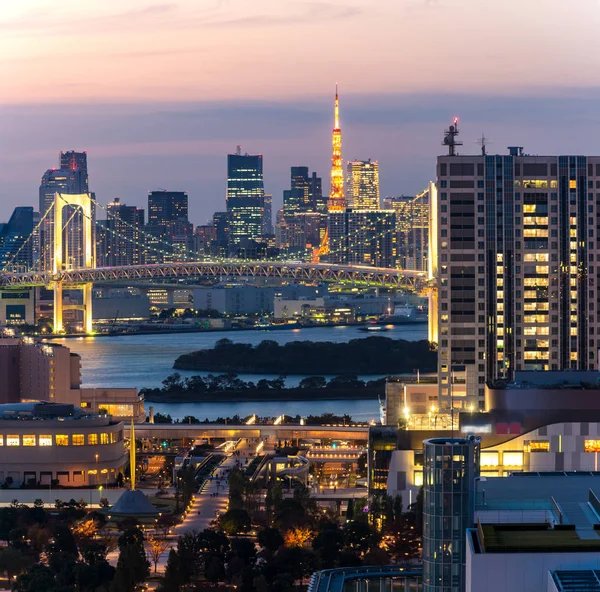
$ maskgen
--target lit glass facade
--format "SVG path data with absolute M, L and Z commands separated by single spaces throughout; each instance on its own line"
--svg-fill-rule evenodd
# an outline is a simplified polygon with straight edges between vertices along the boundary
M 465 583 L 466 551 L 466 529 L 473 527 L 475 508 L 475 480 L 479 475 L 480 440 L 476 438 L 437 438 L 424 441 L 423 526 L 423 566 L 424 592 L 463 592 Z
M 346 197 L 349 207 L 356 210 L 378 210 L 380 205 L 379 170 L 378 162 L 369 160 L 365 161 L 351 161 L 347 163 Z

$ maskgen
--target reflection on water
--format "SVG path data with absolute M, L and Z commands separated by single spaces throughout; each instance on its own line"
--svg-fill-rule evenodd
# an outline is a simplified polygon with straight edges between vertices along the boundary
M 172 367 L 175 360 L 179 355 L 204 348 L 211 348 L 220 339 L 227 338 L 237 342 L 255 344 L 267 339 L 283 344 L 292 341 L 321 341 L 346 342 L 356 338 L 365 338 L 365 333 L 360 331 L 358 327 L 332 327 L 289 330 L 255 331 L 229 331 L 151 335 L 136 335 L 113 337 L 89 337 L 56 340 L 82 356 L 82 382 L 84 387 L 95 388 L 119 387 L 152 388 L 160 387 L 163 380 L 174 371 Z M 250 415 L 260 408 L 259 415 L 299 414 L 306 415 L 307 402 L 262 403 L 206 403 L 154 405 L 157 411 L 168 412 L 174 417 L 182 417 L 189 414 L 201 418 L 213 419 L 219 416 Z M 341 414 L 348 413 L 361 420 L 377 417 L 377 401 L 338 401 L 316 402 L 310 401 L 310 412 L 314 414 L 329 412 Z M 427 339 L 427 324 L 395 326 L 383 336 L 412 341 Z M 239 374 L 242 379 L 255 381 L 276 376 L 253 374 Z M 289 376 L 286 381 L 287 386 L 293 386 L 301 380 L 302 376 Z M 183 376 L 209 373 L 194 371 L 177 371 Z M 178 411 L 166 411 L 166 408 L 173 409 Z

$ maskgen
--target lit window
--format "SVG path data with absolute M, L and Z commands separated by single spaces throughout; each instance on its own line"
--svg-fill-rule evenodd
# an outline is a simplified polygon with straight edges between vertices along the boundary
M 548 441 L 531 441 L 530 444 L 530 451 L 533 452 L 549 452 L 550 450 L 550 442 Z
M 38 442 L 39 446 L 52 446 L 52 436 L 50 435 L 39 435 L 38 438 Z
M 110 435 L 110 443 L 112 444 L 117 442 L 118 441 L 117 436 L 118 435 L 114 432 L 111 432 Z
M 73 434 L 72 437 L 72 444 L 75 446 L 79 446 L 84 445 L 85 442 L 83 434 Z
M 55 442 L 57 446 L 68 446 L 69 444 L 69 440 L 68 435 L 55 435 Z
M 423 484 L 423 472 L 421 471 L 415 471 L 414 474 L 414 485 L 420 488 Z
M 3 446 L 4 444 L 4 436 L 2 435 L 0 435 L 0 446 Z
M 600 440 L 587 440 L 587 438 L 584 442 L 584 451 L 587 452 L 600 452 Z
M 506 467 L 523 467 L 523 452 L 503 452 L 503 465 Z
M 87 438 L 88 444 L 89 445 L 97 445 L 98 443 L 98 435 L 96 434 L 88 434 Z
M 101 433 L 100 436 L 100 443 L 103 444 L 109 444 L 109 434 L 107 433 Z
M 499 453 L 496 451 L 482 451 L 480 457 L 480 467 L 498 467 L 499 463 Z
M 20 444 L 19 436 L 17 435 L 7 435 L 6 438 L 6 442 L 7 446 L 19 446 Z
M 35 435 L 24 435 L 22 436 L 23 442 L 23 446 L 36 446 L 36 439 Z

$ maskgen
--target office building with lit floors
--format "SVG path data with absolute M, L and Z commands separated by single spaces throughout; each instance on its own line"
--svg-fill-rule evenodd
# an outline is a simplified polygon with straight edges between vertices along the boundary
M 464 438 L 444 437 L 425 440 L 423 444 L 424 460 L 423 508 L 423 592 L 463 592 L 465 588 L 466 550 L 466 530 L 473 526 L 475 517 L 476 485 L 479 469 L 480 440 L 475 437 Z
M 434 328 L 432 339 L 438 343 L 438 368 L 440 383 L 440 405 L 467 408 L 471 404 L 482 407 L 486 381 L 512 380 L 518 370 L 597 370 L 599 365 L 600 323 L 598 286 L 600 282 L 600 156 L 529 156 L 516 146 L 505 155 L 460 156 L 455 154 L 452 136 L 447 136 L 451 154 L 437 159 L 437 188 L 432 188 L 431 202 L 434 266 L 437 293 L 430 315 Z
M 119 472 L 123 471 L 127 458 L 123 437 L 123 423 L 115 421 L 108 415 L 87 414 L 84 410 L 74 405 L 49 403 L 15 403 L 0 405 L 0 448 L 2 456 L 0 467 L 0 484 L 10 487 L 48 485 L 54 482 L 66 487 L 109 484 L 114 482 Z

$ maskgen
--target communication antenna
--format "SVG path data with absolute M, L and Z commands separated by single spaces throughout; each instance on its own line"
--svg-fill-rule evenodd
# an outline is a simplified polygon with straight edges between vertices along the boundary
M 241 156 L 241 145 L 237 145 L 236 154 L 236 155 Z
M 457 154 L 455 150 L 455 146 L 460 146 L 463 144 L 455 138 L 459 135 L 458 124 L 458 117 L 454 117 L 453 122 L 449 127 L 444 133 L 445 135 L 441 145 L 448 147 L 449 153 L 448 151 L 449 156 L 454 156 Z
M 481 147 L 481 154 L 482 156 L 486 156 L 487 154 L 486 150 L 487 144 L 491 143 L 484 135 L 482 132 L 481 138 L 477 140 L 477 144 Z

